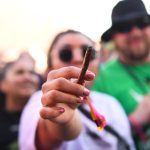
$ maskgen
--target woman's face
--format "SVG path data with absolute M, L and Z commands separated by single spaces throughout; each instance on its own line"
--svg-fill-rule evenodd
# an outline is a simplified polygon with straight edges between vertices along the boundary
M 81 34 L 77 33 L 69 33 L 60 37 L 59 39 L 54 46 L 52 51 L 50 59 L 51 57 L 52 68 L 50 69 L 58 69 L 62 67 L 71 66 L 81 67 L 82 66 L 83 58 L 83 52 L 82 47 L 87 46 L 94 46 L 92 40 L 91 42 L 88 38 Z M 67 49 L 71 50 L 72 54 L 72 59 L 68 62 L 66 62 L 60 58 L 60 54 L 63 49 Z M 93 71 L 95 73 L 97 72 L 98 66 L 98 62 L 99 64 L 98 58 L 94 58 L 96 59 L 91 60 L 89 67 L 89 70 Z
M 22 98 L 28 98 L 37 90 L 38 86 L 38 77 L 35 75 L 34 70 L 34 65 L 30 62 L 29 62 L 22 60 L 18 60 L 10 67 L 6 73 L 4 80 L 2 82 L 2 91 L 7 95 Z

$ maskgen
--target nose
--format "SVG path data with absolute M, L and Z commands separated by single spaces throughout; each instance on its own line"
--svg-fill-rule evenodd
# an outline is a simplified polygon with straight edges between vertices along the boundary
M 133 27 L 132 28 L 130 32 L 132 34 L 140 34 L 142 30 L 143 29 L 138 28 L 140 27 L 135 26 Z
M 29 72 L 25 72 L 27 73 L 24 73 L 24 79 L 27 81 L 31 81 L 32 79 L 32 77 L 30 73 Z
M 75 49 L 73 52 L 73 57 L 72 62 L 75 63 L 82 63 L 83 59 L 83 57 L 81 53 L 81 50 L 79 49 Z

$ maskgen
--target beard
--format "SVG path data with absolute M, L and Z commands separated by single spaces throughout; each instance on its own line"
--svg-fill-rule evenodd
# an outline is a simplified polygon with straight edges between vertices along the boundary
M 123 47 L 115 47 L 119 50 L 117 51 L 128 60 L 132 62 L 139 62 L 143 61 L 149 56 L 150 52 L 150 41 L 143 40 L 143 46 L 135 48 L 134 46 L 134 48 L 129 46 L 128 45 L 131 45 L 127 43 L 129 42 L 127 42 L 126 46 L 127 45 L 126 47 L 122 48 Z
M 124 50 L 121 52 L 125 55 L 123 56 L 127 56 L 125 57 L 129 59 L 127 60 L 131 60 L 137 62 L 142 61 L 149 56 L 150 52 L 150 49 L 148 48 L 146 48 L 142 53 L 138 54 L 133 53 L 129 50 L 131 52 L 129 52 L 125 50 Z

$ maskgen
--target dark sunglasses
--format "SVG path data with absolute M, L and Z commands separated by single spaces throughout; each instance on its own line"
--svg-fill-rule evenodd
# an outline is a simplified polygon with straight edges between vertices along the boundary
M 70 63 L 73 57 L 73 55 L 72 48 L 70 46 L 66 46 L 62 48 L 59 52 L 59 56 L 60 60 L 66 63 Z M 89 46 L 90 45 L 81 45 L 80 48 L 83 59 L 84 58 L 86 51 Z M 94 60 L 96 56 L 96 51 L 94 48 L 92 51 L 91 60 Z
M 116 24 L 114 27 L 114 31 L 116 32 L 123 33 L 127 33 L 131 31 L 133 27 L 138 27 L 139 29 L 143 29 L 149 25 L 150 25 L 150 18 L 146 17 L 147 18 L 142 18 L 134 20 L 129 21 L 127 22 Z

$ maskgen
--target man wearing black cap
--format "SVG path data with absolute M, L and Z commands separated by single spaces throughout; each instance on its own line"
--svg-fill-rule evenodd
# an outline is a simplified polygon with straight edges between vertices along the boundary
M 123 0 L 118 3 L 113 9 L 112 14 L 112 26 L 102 35 L 101 40 L 106 42 L 112 40 L 115 44 L 119 56 L 117 60 L 109 62 L 101 66 L 100 74 L 94 82 L 93 89 L 107 93 L 114 96 L 119 100 L 126 112 L 129 116 L 129 119 L 133 128 L 133 132 L 135 139 L 136 144 L 138 149 L 143 150 L 150 150 L 150 16 L 147 12 L 143 3 L 141 0 Z

